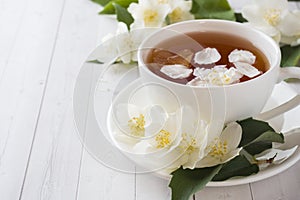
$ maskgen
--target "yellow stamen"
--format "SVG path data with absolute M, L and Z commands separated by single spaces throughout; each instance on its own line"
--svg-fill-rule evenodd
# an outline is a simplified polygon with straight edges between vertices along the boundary
M 265 19 L 267 23 L 273 26 L 277 26 L 280 20 L 280 16 L 281 12 L 279 9 L 269 9 L 265 12 L 264 16 L 264 20 Z
M 222 77 L 224 78 L 224 82 L 227 84 L 230 83 L 231 79 L 229 76 L 225 75 Z
M 195 151 L 196 147 L 196 141 L 194 138 L 192 139 L 190 144 L 186 150 L 186 152 L 190 155 Z
M 148 9 L 144 11 L 144 22 L 146 26 L 150 25 L 152 22 L 157 20 L 158 16 L 158 15 L 157 11 L 149 9 Z
M 216 140 L 214 144 L 215 145 L 211 145 L 208 147 L 210 150 L 209 155 L 220 160 L 221 161 L 225 154 L 226 155 L 228 152 L 228 146 L 227 148 L 228 144 L 227 141 L 221 141 L 217 139 L 214 140 Z
M 189 156 L 190 155 L 194 152 L 197 147 L 196 148 L 197 143 L 196 145 L 196 140 L 193 138 L 189 140 L 188 141 L 188 137 L 186 133 L 183 133 L 182 136 L 182 144 L 178 147 L 180 147 L 182 151 L 186 152 Z
M 181 21 L 181 18 L 183 13 L 181 8 L 178 7 L 176 8 L 168 15 L 171 22 L 173 23 Z
M 161 130 L 157 135 L 155 138 L 156 142 L 157 142 L 157 146 L 155 147 L 159 148 L 163 148 L 167 146 L 171 143 L 171 138 L 170 140 L 171 134 L 171 133 L 165 130 Z
M 140 137 L 145 135 L 145 122 L 144 115 L 142 114 L 140 114 L 139 117 L 134 117 L 128 121 L 128 125 L 131 131 L 131 134 L 135 136 L 140 136 Z
M 168 0 L 158 0 L 158 3 L 161 4 L 167 4 L 168 2 Z

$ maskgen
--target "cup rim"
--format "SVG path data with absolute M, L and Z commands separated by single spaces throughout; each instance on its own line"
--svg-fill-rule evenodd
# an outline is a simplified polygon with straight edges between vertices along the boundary
M 218 19 L 194 19 L 196 20 L 191 20 L 180 22 L 166 26 L 156 31 L 145 38 L 142 42 L 138 48 L 137 54 L 138 62 L 138 67 L 146 69 L 144 71 L 154 77 L 160 80 L 176 86 L 188 87 L 197 89 L 198 88 L 226 88 L 235 87 L 251 83 L 258 80 L 263 79 L 274 71 L 274 70 L 279 69 L 280 66 L 281 54 L 279 46 L 271 37 L 262 32 L 247 25 L 243 23 L 233 21 Z M 272 64 L 268 57 L 268 61 L 270 64 L 270 68 L 265 72 L 261 75 L 252 79 L 245 81 L 237 83 L 226 85 L 203 85 L 197 86 L 187 85 L 171 81 L 163 78 L 157 75 L 151 71 L 149 69 L 146 65 L 143 59 L 143 54 L 141 53 L 145 47 L 144 47 L 150 39 L 154 37 L 164 30 L 168 30 L 168 29 L 172 30 L 172 28 L 186 24 L 194 24 L 197 23 L 212 23 L 217 24 L 219 23 L 224 24 L 228 24 L 231 26 L 238 26 L 246 30 L 250 31 L 254 34 L 258 35 L 269 43 L 274 47 L 274 54 L 277 54 L 276 58 Z M 182 31 L 182 33 L 188 33 L 188 31 Z M 149 47 L 146 48 L 149 49 Z

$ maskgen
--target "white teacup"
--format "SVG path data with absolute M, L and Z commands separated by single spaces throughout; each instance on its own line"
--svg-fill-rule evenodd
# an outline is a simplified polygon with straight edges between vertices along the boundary
M 182 105 L 188 105 L 198 111 L 201 118 L 209 121 L 218 119 L 227 122 L 241 120 L 250 117 L 254 117 L 260 114 L 271 94 L 276 83 L 282 81 L 282 78 L 300 78 L 300 69 L 293 67 L 286 69 L 280 68 L 281 53 L 278 44 L 268 36 L 263 33 L 253 29 L 246 25 L 241 23 L 221 20 L 193 20 L 174 24 L 159 30 L 145 39 L 139 48 L 138 55 L 139 70 L 143 81 L 147 83 L 152 83 L 159 84 L 176 94 Z M 189 86 L 169 81 L 155 74 L 149 70 L 145 63 L 146 58 L 152 48 L 171 37 L 181 34 L 199 31 L 220 32 L 244 38 L 253 43 L 266 57 L 271 67 L 265 73 L 253 79 L 243 82 L 221 86 Z M 155 102 L 159 97 L 160 101 L 164 101 L 164 95 L 155 91 L 150 91 L 149 95 Z M 182 44 L 192 39 L 187 37 L 182 41 L 174 41 L 175 46 L 178 42 Z M 167 99 L 163 104 L 170 107 Z M 281 77 L 282 71 L 285 75 Z M 289 73 L 291 71 L 294 73 Z

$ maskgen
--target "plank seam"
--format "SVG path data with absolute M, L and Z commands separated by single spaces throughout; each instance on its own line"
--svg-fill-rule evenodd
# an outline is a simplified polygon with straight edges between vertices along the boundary
M 19 199 L 20 200 L 22 199 L 22 197 L 26 180 L 30 161 L 35 139 L 38 126 L 41 114 L 41 110 L 42 110 L 46 92 L 47 87 L 52 64 L 55 51 L 58 38 L 59 30 L 60 32 L 61 23 L 65 7 L 66 1 L 67 0 L 64 0 L 63 3 L 57 27 L 57 32 L 56 30 L 55 38 L 52 49 L 51 56 L 48 69 L 46 76 L 44 90 L 43 88 L 42 98 L 40 103 L 39 110 L 35 126 L 31 145 L 30 149 L 24 174 L 24 176 L 20 192 Z
M 21 19 L 18 25 L 18 27 L 16 31 L 14 36 L 14 40 L 12 46 L 9 50 L 9 55 L 8 53 L 7 61 L 5 62 L 3 70 L 1 74 L 0 75 L 0 86 L 2 81 L 2 80 L 6 70 L 9 62 L 11 59 L 11 55 L 15 46 L 17 38 L 17 37 L 19 34 L 21 27 L 22 24 L 24 20 L 24 16 L 27 10 L 28 6 L 28 0 L 26 2 L 26 3 L 25 7 L 21 15 Z
M 252 184 L 250 183 L 249 185 L 251 197 L 252 200 L 254 200 L 253 192 L 252 188 Z

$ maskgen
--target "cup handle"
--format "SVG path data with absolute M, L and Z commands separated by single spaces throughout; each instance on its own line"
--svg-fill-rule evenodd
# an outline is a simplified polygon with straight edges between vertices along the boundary
M 282 104 L 268 111 L 262 113 L 255 117 L 257 119 L 265 121 L 269 120 L 286 112 L 300 105 L 300 94 L 297 95 L 285 103 Z M 280 68 L 278 83 L 286 79 L 291 78 L 295 78 L 300 80 L 300 67 L 283 67 L 285 68 Z
M 285 68 L 280 68 L 279 78 L 278 79 L 278 83 L 286 79 L 291 78 L 295 78 L 300 80 L 300 67 L 283 67 Z

